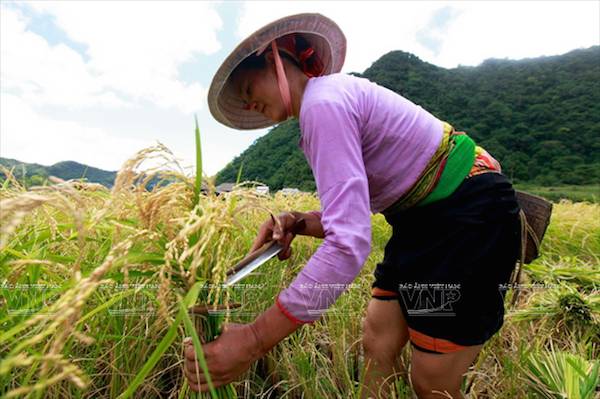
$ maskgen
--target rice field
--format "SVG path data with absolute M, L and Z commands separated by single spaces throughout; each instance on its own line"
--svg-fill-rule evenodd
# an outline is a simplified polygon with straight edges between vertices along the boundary
M 272 214 L 287 210 L 307 211 L 320 208 L 315 195 L 258 196 L 244 184 L 225 196 L 216 196 L 209 180 L 207 193 L 199 193 L 199 180 L 181 167 L 169 150 L 160 145 L 143 150 L 122 166 L 112 191 L 95 184 L 68 182 L 26 189 L 4 169 L 7 178 L 0 190 L 0 396 L 7 398 L 170 398 L 201 397 L 189 390 L 182 372 L 182 340 L 197 333 L 196 343 L 215 338 L 223 321 L 248 322 L 272 304 L 277 293 L 289 283 L 320 244 L 315 238 L 296 237 L 292 256 L 287 262 L 270 261 L 239 285 L 224 289 L 225 271 L 246 254 L 261 223 Z M 563 201 L 555 204 L 552 220 L 542 247 L 543 256 L 524 268 L 522 292 L 514 308 L 508 307 L 503 329 L 488 342 L 464 380 L 464 390 L 471 398 L 598 398 L 600 342 L 600 204 Z M 362 376 L 361 321 L 369 296 L 373 269 L 383 255 L 383 249 L 391 232 L 381 215 L 373 216 L 373 251 L 356 282 L 318 323 L 300 328 L 254 365 L 240 381 L 202 396 L 216 398 L 360 398 Z M 409 380 L 399 375 L 391 397 L 412 398 Z M 199 314 L 194 307 L 208 305 L 232 306 L 230 310 Z M 146 191 L 145 186 L 155 176 L 166 181 Z M 148 159 L 159 160 L 160 168 L 144 168 Z M 406 365 L 411 349 L 406 347 L 402 356 Z
M 596 184 L 572 186 L 574 185 L 552 186 L 539 186 L 525 183 L 514 185 L 517 189 L 528 192 L 535 195 L 541 196 L 553 202 L 558 202 L 563 199 L 569 200 L 575 202 L 583 202 L 600 203 L 600 185 Z

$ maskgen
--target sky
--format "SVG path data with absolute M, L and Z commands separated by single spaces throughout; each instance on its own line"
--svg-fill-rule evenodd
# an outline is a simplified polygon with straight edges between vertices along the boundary
M 115 1 L 13 2 L 0 0 L 0 156 L 43 165 L 69 160 L 108 170 L 116 170 L 139 150 L 159 142 L 165 145 L 189 168 L 194 162 L 194 115 L 197 115 L 201 133 L 205 175 L 213 175 L 269 130 L 238 131 L 221 125 L 211 117 L 206 98 L 212 77 L 222 62 L 240 41 L 267 23 L 284 16 L 302 12 L 318 12 L 332 19 L 340 26 L 348 40 L 346 61 L 342 72 L 362 72 L 380 57 L 393 50 L 411 52 L 424 61 L 446 68 L 477 65 L 489 58 L 516 59 L 562 54 L 571 50 L 600 44 L 600 1 L 466 1 L 396 1 L 253 1 L 237 2 Z

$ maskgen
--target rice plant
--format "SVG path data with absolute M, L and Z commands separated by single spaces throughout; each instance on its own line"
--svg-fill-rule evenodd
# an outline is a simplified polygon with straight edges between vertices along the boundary
M 545 398 L 592 399 L 597 397 L 597 389 L 600 382 L 600 361 L 589 361 L 575 354 L 551 350 L 542 352 L 533 352 L 528 355 L 524 369 L 528 384 L 534 392 Z
M 229 300 L 219 287 L 227 268 L 243 249 L 231 244 L 235 215 L 241 210 L 229 205 L 234 197 L 222 200 L 210 195 L 199 199 L 201 180 L 188 177 L 168 149 L 160 144 L 141 151 L 125 163 L 119 172 L 111 192 L 101 188 L 96 196 L 97 185 L 68 182 L 25 190 L 17 184 L 2 191 L 2 231 L 1 238 L 2 301 L 0 345 L 0 385 L 8 398 L 29 394 L 62 395 L 85 388 L 97 395 L 125 398 L 144 394 L 177 391 L 184 385 L 179 373 L 173 374 L 173 365 L 167 365 L 178 353 L 185 326 L 189 327 L 187 310 L 199 301 L 204 304 L 225 302 Z M 209 318 L 210 327 L 201 341 L 214 339 L 223 317 Z M 169 179 L 170 184 L 147 190 L 146 185 L 157 176 L 162 180 Z M 232 397 L 232 387 L 225 387 L 210 393 L 214 397 Z M 105 345 L 110 344 L 107 358 L 94 348 L 98 339 Z M 139 165 L 150 159 L 161 162 L 158 166 L 143 171 Z M 252 196 L 240 193 L 247 201 L 239 203 L 251 210 Z M 134 341 L 137 353 L 128 355 L 126 348 Z M 135 371 L 134 375 L 121 375 L 119 369 Z M 94 379 L 88 377 L 86 369 L 96 371 Z M 197 330 L 187 328 L 187 334 L 195 335 Z M 195 130 L 199 150 L 199 131 Z

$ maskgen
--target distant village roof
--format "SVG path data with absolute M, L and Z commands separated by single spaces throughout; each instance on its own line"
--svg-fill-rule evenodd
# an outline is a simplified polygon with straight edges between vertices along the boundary
M 222 193 L 231 192 L 232 191 L 234 186 L 235 186 L 235 183 L 231 183 L 227 182 L 226 183 L 218 184 L 220 185 L 216 186 L 216 193 L 218 194 Z
M 280 190 L 281 193 L 285 195 L 294 194 L 299 194 L 300 192 L 301 191 L 297 188 L 295 188 L 285 187 Z
M 267 194 L 271 191 L 270 190 L 269 186 L 263 185 L 259 185 L 254 188 L 255 192 L 259 194 Z

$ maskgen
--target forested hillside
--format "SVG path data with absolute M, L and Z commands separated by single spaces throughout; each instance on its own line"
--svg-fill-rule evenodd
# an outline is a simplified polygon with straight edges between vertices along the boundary
M 456 129 L 465 131 L 501 161 L 505 173 L 516 182 L 527 182 L 543 185 L 572 184 L 596 184 L 600 182 L 600 46 L 576 50 L 563 55 L 519 60 L 487 60 L 477 67 L 462 67 L 446 69 L 424 62 L 414 55 L 399 51 L 390 52 L 379 59 L 361 75 L 400 94 L 454 125 Z M 305 159 L 297 145 L 300 133 L 297 121 L 292 120 L 275 127 L 224 168 L 217 176 L 217 183 L 235 180 L 241 167 L 243 180 L 260 180 L 275 190 L 284 187 L 297 187 L 304 190 L 315 190 L 314 181 Z
M 12 159 L 4 158 L 0 158 L 0 164 L 13 171 L 14 176 L 27 186 L 38 185 L 42 185 L 49 176 L 55 176 L 65 180 L 84 178 L 86 181 L 105 185 L 109 188 L 113 186 L 116 172 L 107 171 L 82 164 L 72 161 L 65 161 L 54 164 L 50 166 L 45 166 L 33 163 L 25 163 Z M 0 172 L 0 181 L 4 180 L 4 175 Z

